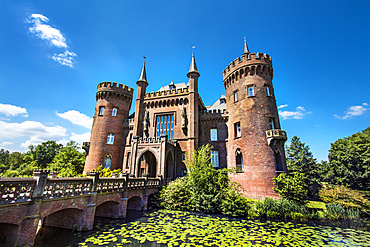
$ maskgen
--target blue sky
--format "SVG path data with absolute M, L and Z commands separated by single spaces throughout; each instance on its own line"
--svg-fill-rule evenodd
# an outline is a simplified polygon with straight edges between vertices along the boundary
M 296 135 L 310 147 L 317 160 L 326 160 L 331 142 L 367 128 L 370 122 L 370 86 L 368 73 L 370 48 L 370 1 L 123 1 L 68 1 L 18 1 L 2 0 L 0 4 L 0 84 L 1 88 L 0 107 L 0 147 L 12 151 L 25 151 L 29 145 L 52 139 L 62 143 L 72 140 L 79 142 L 88 141 L 95 104 L 96 84 L 105 81 L 114 81 L 125 84 L 135 89 L 142 65 L 143 55 L 147 57 L 147 76 L 149 84 L 147 91 L 155 91 L 172 80 L 176 83 L 188 81 L 186 75 L 190 65 L 192 46 L 196 46 L 195 50 L 198 69 L 201 75 L 199 79 L 199 91 L 206 105 L 210 105 L 225 93 L 221 73 L 225 67 L 243 52 L 243 40 L 246 36 L 250 52 L 265 52 L 273 58 L 274 74 L 273 81 L 282 129 L 287 131 L 289 139 Z

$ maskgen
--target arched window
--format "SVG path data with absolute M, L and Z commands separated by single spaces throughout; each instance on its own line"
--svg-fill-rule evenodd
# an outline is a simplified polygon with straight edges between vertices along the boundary
M 112 155 L 110 154 L 106 154 L 104 158 L 103 167 L 104 168 L 108 168 L 110 169 L 111 167 Z
M 282 158 L 280 149 L 277 146 L 274 151 L 274 155 L 275 163 L 276 171 L 279 172 L 284 171 L 283 165 L 282 162 Z
M 243 157 L 242 153 L 240 149 L 237 149 L 236 152 L 236 166 L 239 171 L 243 171 Z

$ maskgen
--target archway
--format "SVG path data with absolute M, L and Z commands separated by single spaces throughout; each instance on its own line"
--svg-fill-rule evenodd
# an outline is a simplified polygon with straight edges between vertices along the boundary
M 141 177 L 145 174 L 149 175 L 147 176 L 150 177 L 156 177 L 157 175 L 157 161 L 153 153 L 149 151 L 147 151 L 140 157 L 139 162 L 139 177 Z
M 138 197 L 139 196 L 135 196 L 131 198 L 130 198 L 127 203 L 127 210 L 138 211 L 142 211 L 142 198 Z
M 5 223 L 0 223 L 0 246 L 14 246 L 16 241 L 16 237 L 18 228 L 18 225 L 16 225 Z
M 119 207 L 119 203 L 118 203 L 114 201 L 108 201 L 106 202 L 105 202 L 96 207 L 95 216 L 102 217 L 116 218 L 118 217 Z

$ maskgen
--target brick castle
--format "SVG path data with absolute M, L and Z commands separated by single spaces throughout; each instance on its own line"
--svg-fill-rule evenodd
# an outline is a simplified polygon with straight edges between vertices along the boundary
M 250 53 L 244 40 L 244 53 L 229 64 L 222 73 L 227 96 L 222 95 L 214 104 L 205 107 L 198 91 L 198 81 L 200 74 L 197 69 L 193 50 L 190 68 L 187 74 L 188 83 L 171 83 L 154 92 L 145 92 L 148 85 L 145 66 L 145 60 L 137 85 L 135 114 L 129 115 L 134 92 L 133 88 L 110 82 L 103 82 L 98 85 L 96 96 L 97 101 L 88 152 L 84 170 L 85 173 L 101 165 L 115 169 L 119 168 L 123 171 L 137 177 L 147 176 L 152 177 L 161 177 L 167 182 L 185 174 L 187 169 L 184 163 L 185 152 L 190 152 L 207 143 L 212 144 L 211 159 L 215 167 L 237 168 L 237 172 L 231 178 L 243 186 L 246 195 L 256 198 L 275 195 L 273 191 L 273 177 L 286 170 L 284 144 L 287 139 L 286 132 L 281 129 L 272 81 L 273 73 L 271 57 L 263 53 Z

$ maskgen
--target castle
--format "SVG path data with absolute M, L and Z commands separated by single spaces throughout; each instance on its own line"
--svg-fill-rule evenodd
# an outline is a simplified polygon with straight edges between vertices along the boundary
M 136 177 L 162 177 L 166 183 L 186 173 L 187 169 L 184 162 L 186 152 L 190 152 L 207 143 L 212 144 L 211 159 L 215 167 L 237 168 L 237 172 L 231 176 L 234 181 L 239 182 L 245 190 L 245 194 L 251 197 L 275 196 L 273 189 L 273 178 L 281 172 L 286 172 L 284 144 L 287 139 L 286 132 L 280 129 L 280 124 L 272 82 L 273 72 L 271 57 L 263 53 L 250 53 L 244 40 L 244 53 L 229 64 L 222 73 L 226 96 L 222 95 L 212 106 L 204 106 L 198 90 L 198 81 L 200 74 L 197 69 L 193 50 L 190 68 L 187 74 L 188 83 L 169 84 L 154 92 L 146 92 L 148 81 L 146 75 L 145 60 L 137 85 L 135 112 L 130 117 L 129 113 L 133 97 L 134 90 L 121 84 L 106 82 L 98 84 L 96 96 L 97 101 L 89 146 L 89 150 L 84 169 L 85 173 L 101 165 L 115 169 L 119 169 Z

